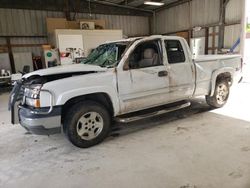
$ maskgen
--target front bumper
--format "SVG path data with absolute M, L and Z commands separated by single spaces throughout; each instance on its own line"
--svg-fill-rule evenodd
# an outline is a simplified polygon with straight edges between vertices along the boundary
M 18 115 L 20 123 L 25 129 L 34 134 L 45 135 L 60 133 L 61 129 L 61 107 L 59 106 L 54 107 L 52 111 L 48 114 L 37 114 L 31 113 L 32 110 L 26 107 L 21 106 L 21 107 L 18 111 Z M 42 108 L 38 110 L 42 112 L 44 111 L 48 111 L 48 108 Z
M 22 101 L 24 97 L 23 93 L 24 89 L 22 81 L 17 81 L 14 86 L 9 98 L 9 109 L 11 112 L 11 120 L 12 124 L 16 124 L 20 123 L 24 128 L 31 132 L 35 134 L 41 134 L 45 135 L 52 134 L 60 132 L 61 128 L 61 106 L 53 106 L 53 95 L 50 91 L 46 90 L 41 90 L 50 94 L 50 107 L 45 107 L 37 109 L 34 109 L 29 107 L 25 105 L 21 105 L 25 102 L 20 102 Z

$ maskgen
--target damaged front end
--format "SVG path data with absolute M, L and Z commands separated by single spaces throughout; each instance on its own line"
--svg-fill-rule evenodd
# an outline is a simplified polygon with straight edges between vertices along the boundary
M 94 71 L 88 71 L 84 72 L 79 72 L 67 73 L 48 75 L 33 75 L 24 77 L 20 80 L 16 82 L 10 94 L 9 101 L 9 109 L 11 112 L 11 123 L 16 124 L 20 123 L 20 125 L 30 132 L 36 134 L 40 134 L 46 135 L 53 134 L 57 133 L 61 131 L 61 114 L 62 106 L 58 105 L 57 107 L 54 103 L 55 99 L 54 92 L 48 90 L 43 87 L 46 83 L 70 77 L 83 75 L 85 74 L 94 73 Z M 44 101 L 48 101 L 45 107 Z M 42 93 L 46 95 L 41 96 Z
M 46 81 L 43 77 L 39 76 L 32 76 L 34 77 L 24 79 L 24 78 L 15 82 L 14 86 L 10 94 L 9 99 L 9 104 L 8 108 L 11 112 L 11 123 L 14 124 L 18 124 L 20 120 L 20 118 L 18 114 L 20 108 L 24 108 L 24 107 L 28 106 L 34 109 L 39 108 L 40 106 L 40 100 L 39 96 L 41 91 L 42 86 Z M 31 112 L 36 112 L 33 110 L 31 110 Z
M 33 88 L 31 91 L 31 87 L 35 85 L 40 85 L 40 89 L 42 86 L 42 85 L 45 81 L 42 77 L 38 76 L 34 76 L 30 78 L 24 78 L 15 82 L 14 86 L 10 94 L 9 99 L 9 103 L 8 108 L 10 112 L 11 110 L 11 123 L 14 124 L 18 124 L 19 122 L 18 112 L 20 107 L 24 105 L 25 105 L 26 102 L 30 102 L 30 100 L 25 101 L 26 97 L 24 96 L 29 96 L 35 99 L 39 98 L 39 94 L 40 90 L 38 88 L 34 90 Z M 35 93 L 32 93 L 32 91 L 35 91 Z
M 50 77 L 45 77 L 36 75 L 28 78 L 24 78 L 16 82 L 13 89 L 10 94 L 9 101 L 9 109 L 11 112 L 11 123 L 16 124 L 20 123 L 20 125 L 30 132 L 36 134 L 40 134 L 47 135 L 56 133 L 60 132 L 61 118 L 61 106 L 53 106 L 53 99 L 54 97 L 52 92 L 44 89 L 42 89 L 44 83 L 54 80 Z M 48 107 L 41 107 L 40 102 L 40 93 L 43 92 L 48 93 L 50 102 Z

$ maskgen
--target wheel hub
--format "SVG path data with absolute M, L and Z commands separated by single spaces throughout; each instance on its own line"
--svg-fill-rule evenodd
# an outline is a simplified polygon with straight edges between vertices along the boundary
M 82 139 L 87 140 L 91 140 L 97 137 L 101 132 L 103 128 L 103 119 L 99 113 L 95 112 L 88 112 L 86 113 L 80 117 L 77 123 L 77 133 Z
M 229 93 L 227 86 L 224 84 L 222 83 L 218 85 L 217 90 L 217 94 L 216 98 L 218 103 L 220 104 L 224 104 L 225 103 Z

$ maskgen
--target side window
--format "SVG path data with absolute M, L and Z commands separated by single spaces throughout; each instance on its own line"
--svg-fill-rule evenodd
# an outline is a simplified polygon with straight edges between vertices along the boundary
M 168 60 L 169 64 L 180 63 L 186 62 L 185 61 L 185 55 L 181 44 L 179 40 L 166 40 L 165 42 L 165 46 L 168 58 Z
M 131 69 L 135 69 L 149 67 L 162 65 L 162 53 L 159 40 L 152 40 L 154 41 L 150 41 L 144 42 L 138 45 L 130 55 L 129 58 L 129 66 Z

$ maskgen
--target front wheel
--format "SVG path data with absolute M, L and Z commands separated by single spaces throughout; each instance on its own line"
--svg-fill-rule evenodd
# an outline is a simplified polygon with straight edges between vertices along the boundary
M 230 91 L 229 84 L 227 81 L 223 80 L 219 81 L 217 81 L 215 89 L 213 96 L 208 96 L 207 94 L 206 98 L 207 104 L 211 106 L 211 107 L 218 108 L 223 107 L 226 103 L 228 99 Z
M 110 129 L 110 115 L 106 109 L 101 105 L 95 102 L 91 101 L 84 101 L 86 102 L 81 102 L 71 107 L 67 114 L 65 120 L 66 134 L 71 143 L 72 143 L 76 146 L 81 148 L 85 148 L 90 147 L 99 143 L 105 139 L 109 133 Z

